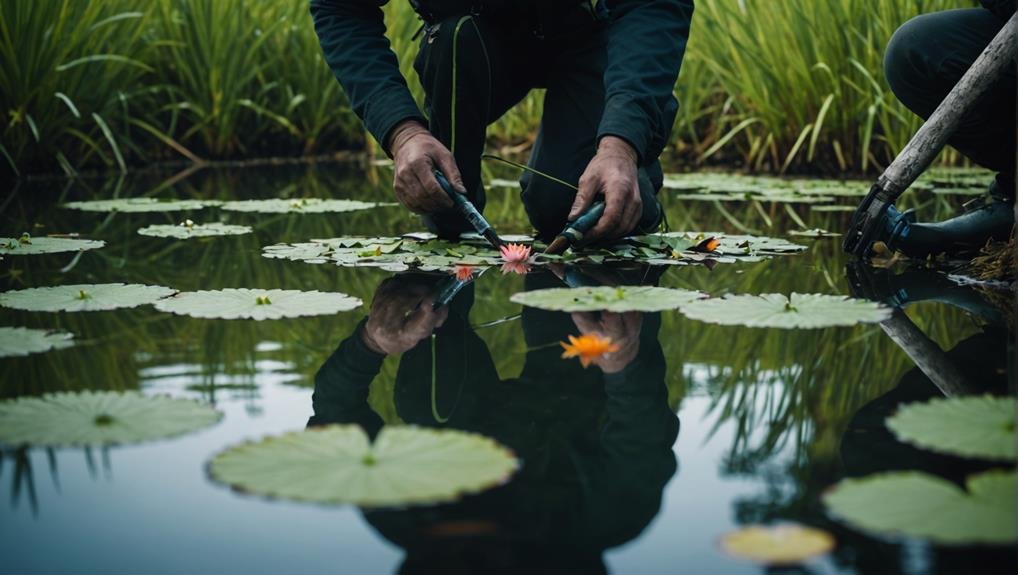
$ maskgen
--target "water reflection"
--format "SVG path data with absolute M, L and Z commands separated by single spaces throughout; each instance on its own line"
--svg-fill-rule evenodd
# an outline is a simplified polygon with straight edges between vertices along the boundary
M 637 537 L 659 511 L 663 487 L 677 470 L 672 447 L 678 432 L 678 419 L 668 407 L 664 358 L 658 338 L 660 314 L 563 313 L 524 308 L 521 320 L 527 351 L 520 376 L 501 378 L 488 347 L 467 320 L 476 296 L 472 284 L 463 289 L 446 308 L 431 309 L 443 278 L 422 274 L 401 274 L 385 280 L 377 289 L 370 313 L 326 361 L 316 376 L 311 424 L 358 423 L 374 436 L 384 423 L 368 402 L 368 389 L 386 354 L 401 354 L 393 393 L 397 414 L 405 423 L 431 427 L 450 427 L 485 434 L 512 448 L 523 461 L 522 469 L 509 484 L 453 504 L 397 510 L 364 510 L 364 517 L 378 532 L 407 552 L 400 572 L 517 572 L 534 569 L 589 573 L 606 572 L 602 552 Z M 619 344 L 620 349 L 585 369 L 576 360 L 562 360 L 560 340 L 591 331 L 600 332 Z M 527 275 L 526 290 L 562 285 L 557 277 L 548 272 Z

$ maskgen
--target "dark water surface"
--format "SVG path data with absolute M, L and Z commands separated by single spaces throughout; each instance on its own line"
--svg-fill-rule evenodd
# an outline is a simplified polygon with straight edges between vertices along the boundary
M 920 469 L 959 481 L 979 464 L 918 451 L 895 441 L 879 422 L 899 404 L 938 395 L 933 384 L 877 325 L 811 330 L 785 330 L 714 326 L 687 319 L 676 312 L 636 315 L 628 336 L 639 339 L 639 351 L 619 377 L 561 359 L 557 343 L 577 329 L 569 314 L 527 311 L 519 318 L 484 326 L 522 311 L 508 296 L 521 290 L 556 284 L 549 272 L 504 276 L 492 269 L 456 298 L 438 335 L 435 388 L 431 389 L 431 351 L 420 346 L 384 360 L 365 404 L 360 384 L 323 367 L 326 361 L 371 364 L 339 346 L 367 315 L 376 290 L 394 273 L 262 258 L 263 245 L 345 235 L 393 235 L 422 229 L 414 217 L 397 207 L 327 215 L 244 214 L 213 211 L 160 214 L 91 214 L 57 208 L 62 201 L 144 195 L 205 198 L 334 197 L 389 201 L 388 169 L 351 165 L 206 171 L 177 181 L 148 175 L 121 180 L 22 183 L 3 204 L 1 236 L 75 232 L 109 244 L 74 260 L 69 254 L 11 257 L 0 263 L 4 289 L 76 283 L 124 282 L 163 285 L 182 290 L 238 287 L 341 291 L 364 299 L 362 309 L 332 316 L 258 322 L 194 319 L 157 312 L 151 306 L 108 312 L 36 313 L 0 309 L 0 324 L 71 331 L 78 345 L 58 351 L 0 360 L 3 399 L 64 390 L 137 390 L 210 401 L 226 415 L 218 425 L 183 437 L 136 446 L 86 450 L 4 449 L 0 471 L 0 551 L 4 573 L 389 573 L 399 571 L 461 573 L 515 565 L 520 572 L 593 573 L 754 573 L 765 569 L 724 555 L 715 544 L 719 535 L 743 525 L 795 521 L 829 530 L 839 542 L 834 553 L 791 572 L 943 573 L 1010 571 L 1016 558 L 1014 548 L 946 548 L 915 540 L 871 537 L 838 524 L 826 515 L 819 495 L 839 479 L 887 470 Z M 215 453 L 238 442 L 306 427 L 313 416 L 316 422 L 405 423 L 462 428 L 487 434 L 512 447 L 523 459 L 523 469 L 509 484 L 451 505 L 381 511 L 272 501 L 233 492 L 207 478 L 205 464 Z M 986 291 L 955 286 L 934 271 L 862 272 L 868 296 L 909 301 L 907 316 L 960 366 L 978 390 L 1005 392 L 1007 328 Z M 808 252 L 759 262 L 615 272 L 622 280 L 656 277 L 658 285 L 721 293 L 852 293 L 838 239 L 808 240 Z M 672 229 L 737 231 L 740 225 L 776 237 L 795 227 L 782 205 L 725 204 L 727 215 L 708 202 L 681 203 L 664 199 Z M 138 236 L 135 230 L 152 223 L 178 223 L 184 218 L 252 225 L 255 234 L 183 241 Z M 514 190 L 491 190 L 487 216 L 502 233 L 529 232 Z M 818 213 L 797 205 L 794 210 L 811 226 L 840 230 L 847 213 Z M 927 214 L 945 214 L 961 201 L 933 195 L 910 199 Z M 477 534 L 427 535 L 435 524 L 477 525 Z M 418 280 L 403 276 L 386 284 L 394 299 Z

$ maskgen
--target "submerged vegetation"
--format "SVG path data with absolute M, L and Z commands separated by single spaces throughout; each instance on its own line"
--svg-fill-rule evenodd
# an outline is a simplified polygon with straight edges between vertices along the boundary
M 211 159 L 277 155 L 328 154 L 344 148 L 373 148 L 321 56 L 305 0 L 262 2 L 251 0 L 110 0 L 102 2 L 0 0 L 0 109 L 4 114 L 0 167 L 19 174 L 60 171 L 73 174 L 88 166 L 125 171 L 129 165 L 168 160 L 195 162 Z M 675 91 L 681 107 L 667 155 L 692 165 L 720 163 L 776 172 L 789 170 L 865 172 L 886 163 L 916 129 L 919 120 L 896 102 L 882 77 L 882 53 L 892 32 L 915 14 L 971 5 L 963 0 L 873 0 L 758 2 L 699 0 L 685 62 Z M 492 146 L 525 150 L 535 135 L 542 107 L 540 91 L 531 94 L 490 131 Z M 390 38 L 416 97 L 421 90 L 411 70 L 418 20 L 406 2 L 392 1 L 385 9 Z

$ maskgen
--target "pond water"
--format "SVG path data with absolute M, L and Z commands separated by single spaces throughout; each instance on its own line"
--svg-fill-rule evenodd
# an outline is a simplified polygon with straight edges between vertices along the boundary
M 567 573 L 754 573 L 766 568 L 723 554 L 716 540 L 741 525 L 796 522 L 828 530 L 838 542 L 833 552 L 787 572 L 870 573 L 1009 572 L 1018 558 L 1014 546 L 938 546 L 922 539 L 869 535 L 831 519 L 820 497 L 842 478 L 896 470 L 921 470 L 956 482 L 993 464 L 926 452 L 896 441 L 881 421 L 901 404 L 938 396 L 937 387 L 878 325 L 792 330 L 713 325 L 688 319 L 678 312 L 631 313 L 617 335 L 636 347 L 619 372 L 560 358 L 559 343 L 595 317 L 522 309 L 508 299 L 519 291 L 562 284 L 551 272 L 539 269 L 525 276 L 489 270 L 456 296 L 434 338 L 401 334 L 401 350 L 380 361 L 353 343 L 381 285 L 388 306 L 404 305 L 432 278 L 261 257 L 262 246 L 350 235 L 391 236 L 423 229 L 415 217 L 395 206 L 338 214 L 264 214 L 225 212 L 97 214 L 59 208 L 66 201 L 138 196 L 214 199 L 333 197 L 389 202 L 389 168 L 352 164 L 208 170 L 182 177 L 151 173 L 120 180 L 41 181 L 21 184 L 2 201 L 2 236 L 77 232 L 108 245 L 82 253 L 8 257 L 0 263 L 4 290 L 50 285 L 120 282 L 160 285 L 183 291 L 242 287 L 337 291 L 360 297 L 364 306 L 334 315 L 263 321 L 199 319 L 159 312 L 151 306 L 103 312 L 55 313 L 0 310 L 0 325 L 64 330 L 74 334 L 74 347 L 0 360 L 3 399 L 60 391 L 132 390 L 208 401 L 224 414 L 219 424 L 181 437 L 137 445 L 87 449 L 3 448 L 0 472 L 0 552 L 6 573 L 554 572 Z M 522 461 L 521 471 L 506 485 L 447 504 L 383 510 L 298 503 L 240 493 L 210 480 L 206 463 L 226 446 L 308 426 L 310 421 L 450 427 L 483 433 L 512 448 Z M 586 270 L 589 275 L 720 294 L 801 293 L 849 294 L 908 303 L 903 329 L 926 335 L 964 375 L 973 390 L 1003 393 L 1007 387 L 1007 323 L 997 307 L 1007 293 L 956 285 L 939 272 L 924 270 L 848 269 L 837 238 L 797 238 L 808 251 L 760 261 L 648 268 Z M 810 228 L 842 229 L 849 213 L 813 210 L 805 204 L 681 201 L 661 192 L 671 228 L 785 237 L 799 218 Z M 185 217 L 253 226 L 253 234 L 181 241 L 137 235 L 139 227 L 179 223 Z M 514 190 L 491 189 L 486 215 L 501 233 L 529 232 Z M 904 200 L 927 216 L 943 217 L 962 202 L 948 194 L 913 194 Z M 859 198 L 840 196 L 838 203 L 852 206 Z

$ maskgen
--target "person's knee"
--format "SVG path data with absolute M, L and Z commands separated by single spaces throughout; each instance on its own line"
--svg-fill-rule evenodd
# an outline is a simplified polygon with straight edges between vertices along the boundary
M 885 78 L 892 89 L 899 98 L 917 86 L 929 81 L 932 74 L 927 64 L 927 59 L 936 40 L 931 33 L 931 18 L 935 15 L 927 14 L 914 17 L 900 26 L 892 36 L 886 48 L 883 63 Z
M 537 231 L 537 236 L 543 240 L 549 240 L 562 231 L 568 220 L 568 215 L 575 197 L 575 191 L 561 184 L 538 177 L 521 179 L 522 192 L 521 198 L 531 223 Z

